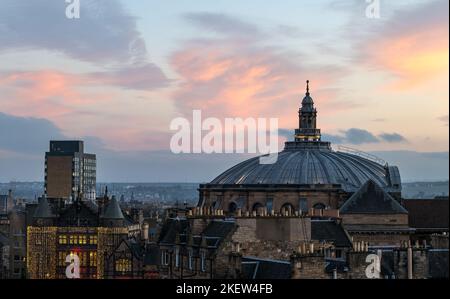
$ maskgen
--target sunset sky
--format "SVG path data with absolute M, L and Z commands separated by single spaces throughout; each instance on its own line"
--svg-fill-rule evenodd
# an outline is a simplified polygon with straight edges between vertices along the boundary
M 304 0 L 214 0 L 171 1 L 111 0 L 81 0 L 81 19 L 66 19 L 64 0 L 44 0 L 32 1 L 0 0 L 0 183 L 15 180 L 43 180 L 44 155 L 50 139 L 83 139 L 87 150 L 98 155 L 98 181 L 167 181 L 194 182 L 209 181 L 228 167 L 244 159 L 246 155 L 174 155 L 169 152 L 171 120 L 180 116 L 191 118 L 193 109 L 201 109 L 204 117 L 277 117 L 284 139 L 297 125 L 297 111 L 305 91 L 305 80 L 311 80 L 311 93 L 319 113 L 318 124 L 326 140 L 374 153 L 399 167 L 404 180 L 448 179 L 449 119 L 449 32 L 448 0 L 380 0 L 380 18 L 366 18 L 366 0 Z

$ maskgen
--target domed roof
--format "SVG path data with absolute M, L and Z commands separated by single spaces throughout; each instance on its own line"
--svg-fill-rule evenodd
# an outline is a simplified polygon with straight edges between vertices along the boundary
M 389 167 L 385 166 L 373 161 L 357 155 L 338 151 L 329 150 L 325 150 L 318 148 L 306 148 L 295 150 L 285 150 L 279 153 L 276 163 L 272 164 L 259 164 L 259 157 L 247 160 L 229 169 L 210 182 L 211 185 L 232 185 L 285 184 L 293 185 L 314 184 L 340 184 L 343 189 L 348 192 L 354 192 L 368 180 L 372 180 L 384 189 L 388 191 L 399 191 L 401 187 L 400 179 L 397 167 L 393 166 Z
M 334 151 L 329 142 L 321 141 L 320 129 L 316 128 L 315 114 L 310 113 L 315 110 L 313 101 L 310 95 L 308 79 L 306 90 L 306 94 L 299 112 L 300 127 L 295 132 L 295 140 L 286 142 L 285 149 L 278 154 L 277 161 L 273 164 L 260 164 L 259 156 L 243 162 L 231 168 L 220 175 L 204 187 L 214 187 L 218 185 L 223 188 L 246 185 L 338 185 L 347 192 L 354 192 L 369 180 L 373 181 L 387 192 L 401 192 L 401 180 L 397 166 L 388 166 L 386 162 L 381 163 L 371 155 L 351 149 L 344 149 L 344 151 Z M 305 114 L 311 121 L 305 125 L 301 120 Z
M 314 104 L 312 97 L 309 94 L 305 96 L 302 101 L 302 105 L 310 105 Z

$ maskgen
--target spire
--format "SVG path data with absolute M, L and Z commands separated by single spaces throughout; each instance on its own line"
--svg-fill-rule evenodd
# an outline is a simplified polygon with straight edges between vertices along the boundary
M 124 217 L 118 202 L 115 196 L 112 196 L 111 200 L 106 209 L 103 215 L 103 218 L 106 219 L 124 219 Z
M 307 141 L 309 142 L 320 141 L 321 138 L 320 129 L 317 129 L 317 111 L 314 107 L 314 101 L 310 95 L 309 80 L 306 80 L 306 93 L 302 101 L 301 106 L 299 110 L 299 127 L 295 133 L 295 141 Z

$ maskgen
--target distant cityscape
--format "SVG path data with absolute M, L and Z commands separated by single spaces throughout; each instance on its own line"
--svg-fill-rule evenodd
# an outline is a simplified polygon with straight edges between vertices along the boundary
M 145 202 L 149 201 L 158 203 L 173 204 L 186 202 L 190 205 L 195 205 L 198 200 L 198 190 L 199 184 L 195 183 L 122 183 L 112 182 L 114 183 L 96 183 L 96 193 L 101 195 L 107 185 L 110 194 L 126 201 L 136 200 Z M 402 197 L 410 199 L 426 199 L 449 195 L 449 181 L 437 181 L 435 182 L 414 182 L 402 183 Z M 28 201 L 32 201 L 36 199 L 44 193 L 44 182 L 11 182 L 7 183 L 0 183 L 0 194 L 6 194 L 8 190 L 12 190 L 16 196 Z

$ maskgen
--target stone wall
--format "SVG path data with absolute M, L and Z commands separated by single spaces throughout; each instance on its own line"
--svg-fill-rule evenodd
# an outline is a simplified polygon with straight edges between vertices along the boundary
M 341 214 L 343 221 L 344 226 L 347 225 L 364 225 L 362 224 L 369 225 L 373 225 L 402 226 L 408 226 L 408 214 Z
M 349 234 L 352 238 L 354 242 L 368 242 L 372 246 L 395 246 L 399 247 L 403 242 L 409 241 L 410 236 L 406 234 L 393 234 L 377 233 L 379 234 L 369 233 L 365 234 L 359 233 L 352 233 L 350 230 Z
M 263 258 L 282 260 L 288 260 L 291 254 L 298 249 L 298 246 L 306 240 L 309 241 L 311 236 L 311 224 L 309 218 L 293 217 L 276 217 L 244 218 L 235 218 L 238 226 L 237 229 L 233 235 L 231 240 L 235 243 L 239 243 L 241 252 L 245 256 L 253 256 Z
M 292 274 L 292 279 L 326 279 L 331 278 L 329 274 L 325 272 L 325 268 L 326 264 L 324 256 L 318 253 L 309 255 L 305 255 L 295 254 L 291 256 Z
M 221 192 L 205 191 L 201 191 L 201 196 L 203 199 L 203 206 L 209 207 L 218 202 L 221 202 L 216 208 L 224 210 L 227 214 L 231 203 L 239 203 L 240 199 L 244 198 L 246 203 L 242 207 L 243 212 L 247 211 L 252 212 L 253 208 L 256 204 L 259 204 L 266 208 L 269 199 L 273 199 L 273 204 L 272 208 L 276 213 L 280 213 L 283 206 L 289 203 L 296 210 L 300 210 L 299 203 L 299 198 L 307 198 L 307 206 L 308 212 L 315 204 L 322 204 L 332 209 L 338 209 L 343 202 L 348 198 L 348 194 L 335 189 L 330 189 L 322 188 L 325 190 L 319 190 L 315 189 L 302 191 L 246 191 L 225 190 Z

